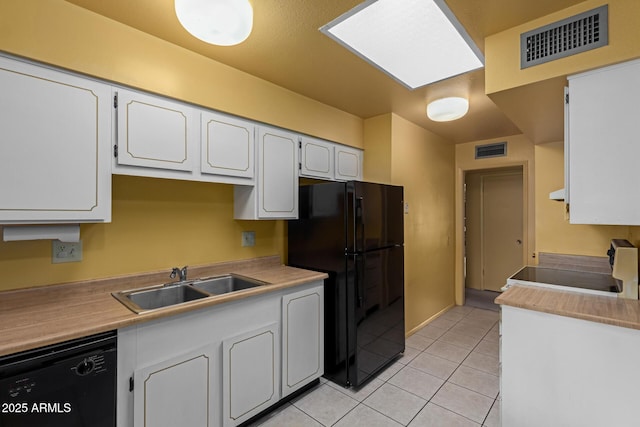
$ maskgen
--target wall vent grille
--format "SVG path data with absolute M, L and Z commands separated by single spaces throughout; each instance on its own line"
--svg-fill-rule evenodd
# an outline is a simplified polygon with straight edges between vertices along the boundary
M 589 50 L 608 45 L 608 4 L 597 8 L 536 29 L 525 33 L 521 34 L 521 69 L 569 56 Z
M 501 142 L 499 143 L 495 143 L 483 145 L 479 145 L 475 147 L 475 158 L 478 159 L 496 157 L 506 156 L 507 152 L 507 142 Z

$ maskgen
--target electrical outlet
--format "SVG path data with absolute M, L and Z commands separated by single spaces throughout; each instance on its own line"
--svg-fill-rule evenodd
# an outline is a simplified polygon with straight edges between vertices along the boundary
M 242 234 L 242 246 L 245 247 L 250 247 L 255 246 L 255 232 L 253 231 L 243 231 Z
M 56 263 L 77 262 L 82 261 L 82 242 L 63 242 L 59 240 L 52 240 L 52 263 Z

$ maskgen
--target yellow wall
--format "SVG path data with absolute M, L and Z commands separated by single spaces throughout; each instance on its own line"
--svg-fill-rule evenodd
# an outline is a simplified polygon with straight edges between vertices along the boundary
M 455 149 L 455 163 L 456 173 L 455 196 L 456 207 L 455 212 L 456 247 L 455 260 L 455 291 L 456 305 L 464 303 L 464 203 L 464 190 L 465 173 L 470 171 L 517 166 L 522 166 L 524 190 L 524 223 L 527 224 L 528 231 L 524 236 L 523 248 L 528 263 L 531 263 L 531 257 L 535 251 L 534 216 L 535 211 L 534 190 L 534 145 L 525 135 L 515 135 L 493 140 L 478 141 L 462 144 L 456 144 Z M 481 159 L 475 159 L 475 146 L 484 144 L 502 142 L 507 141 L 507 156 Z
M 593 225 L 570 224 L 565 214 L 565 204 L 561 202 L 550 200 L 548 196 L 550 192 L 564 187 L 564 142 L 554 142 L 535 146 L 535 206 L 536 252 L 543 252 L 605 257 L 610 244 L 610 240 L 614 238 L 634 240 L 632 230 L 640 227 Z M 640 235 L 636 233 L 636 245 Z
M 284 253 L 286 225 L 283 221 L 233 221 L 233 187 L 228 185 L 123 176 L 113 176 L 113 221 L 109 224 L 83 224 L 80 231 L 83 244 L 83 262 L 51 265 L 51 241 L 0 242 L 0 267 L 4 272 L 0 286 L 2 290 L 112 276 L 147 271 L 166 270 L 168 274 L 172 266 L 196 265 Z M 241 231 L 256 231 L 256 247 L 241 247 Z
M 391 159 L 392 155 L 391 138 L 391 122 L 392 116 L 389 114 L 384 114 L 379 116 L 367 119 L 364 123 L 365 157 L 363 168 L 363 175 L 367 181 L 382 183 L 391 183 Z
M 454 304 L 453 289 L 451 285 L 453 279 L 454 229 L 453 223 L 454 193 L 454 144 L 394 114 L 388 114 L 365 120 L 365 135 L 372 138 L 365 138 L 365 180 L 384 182 L 404 186 L 404 197 L 409 206 L 409 213 L 404 216 L 405 240 L 405 289 L 406 329 L 410 332 L 446 308 Z M 377 155 L 370 155 L 370 147 Z
M 485 60 L 486 64 L 485 81 L 485 91 L 489 94 L 540 81 L 571 74 L 639 57 L 640 53 L 640 44 L 637 36 L 640 25 L 640 2 L 636 0 L 588 0 L 574 6 L 544 17 L 490 36 L 485 39 Z M 609 45 L 596 49 L 520 70 L 520 34 L 528 31 L 598 7 L 604 4 L 609 4 Z
M 363 120 L 357 117 L 297 94 L 93 13 L 61 0 L 0 0 L 0 50 L 105 79 L 308 134 L 358 147 L 363 146 Z M 51 241 L 15 242 L 0 242 L 0 290 L 4 290 L 156 270 L 168 270 L 173 266 L 203 264 L 275 254 L 285 257 L 286 225 L 283 221 L 236 221 L 232 219 L 233 187 L 223 185 L 115 176 L 113 192 L 113 223 L 82 225 L 83 262 L 51 265 Z M 240 244 L 242 230 L 256 230 L 256 247 L 243 249 Z

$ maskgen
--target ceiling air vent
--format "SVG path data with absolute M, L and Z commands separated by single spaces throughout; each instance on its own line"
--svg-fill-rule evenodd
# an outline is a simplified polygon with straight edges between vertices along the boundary
M 506 156 L 507 148 L 507 142 L 496 143 L 483 145 L 479 145 L 475 147 L 475 158 L 478 159 L 494 157 Z
M 608 4 L 594 9 L 565 19 L 525 33 L 521 34 L 521 69 L 525 68 L 607 45 L 608 41 Z

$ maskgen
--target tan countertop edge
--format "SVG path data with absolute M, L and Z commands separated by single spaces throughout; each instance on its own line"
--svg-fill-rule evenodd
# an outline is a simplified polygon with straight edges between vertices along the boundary
M 245 260 L 189 267 L 189 278 L 207 277 L 231 273 L 240 274 L 268 283 L 262 286 L 229 294 L 202 299 L 186 304 L 140 314 L 133 313 L 114 298 L 112 292 L 171 282 L 168 277 L 169 271 L 162 271 L 19 290 L 0 292 L 0 356 L 127 326 L 184 312 L 237 300 L 326 278 L 327 274 L 282 265 L 278 255 Z
M 495 303 L 499 304 L 569 317 L 633 329 L 640 329 L 640 301 L 563 291 L 533 286 L 520 286 L 514 285 L 495 299 Z

